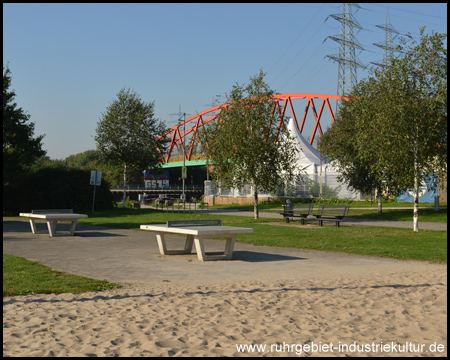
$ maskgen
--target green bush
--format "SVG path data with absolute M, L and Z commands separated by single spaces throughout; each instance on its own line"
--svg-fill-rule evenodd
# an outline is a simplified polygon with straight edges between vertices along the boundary
M 329 199 L 336 198 L 339 192 L 342 187 L 342 185 L 340 185 L 334 189 L 324 184 L 322 186 L 322 198 L 327 199 Z M 313 197 L 319 197 L 320 195 L 320 184 L 312 180 L 310 180 L 308 186 L 309 195 Z
M 16 215 L 21 212 L 28 212 L 34 209 L 73 209 L 74 212 L 81 211 L 87 211 L 92 209 L 93 194 L 94 186 L 90 185 L 90 171 L 77 169 L 57 168 L 46 167 L 25 175 L 17 182 L 4 187 L 3 192 L 4 197 L 3 204 L 3 213 L 9 215 Z M 95 209 L 102 210 L 106 210 L 114 208 L 114 203 L 113 196 L 109 189 L 109 183 L 102 179 L 102 184 L 96 187 L 95 204 Z

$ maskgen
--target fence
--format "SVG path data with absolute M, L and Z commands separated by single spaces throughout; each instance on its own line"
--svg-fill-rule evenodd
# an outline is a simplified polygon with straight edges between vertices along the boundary
M 179 213 L 181 212 L 179 211 L 191 213 L 191 210 L 195 214 L 199 213 L 200 214 L 209 214 L 209 204 L 207 203 L 188 202 L 184 203 L 178 202 L 177 203 L 173 202 L 170 205 L 170 201 L 165 201 L 156 205 L 156 209 L 168 212 L 171 211 L 172 213 L 176 211 Z
M 301 175 L 295 182 L 281 186 L 274 193 L 258 193 L 259 197 L 271 196 L 272 197 L 287 197 L 310 198 L 319 198 L 322 191 L 322 198 L 329 199 L 334 198 L 360 200 L 363 195 L 359 192 L 353 191 L 337 180 L 338 174 L 326 172 L 322 174 L 322 186 L 320 183 L 320 174 L 308 175 Z M 217 187 L 212 181 L 205 181 L 205 197 L 213 196 L 216 197 L 229 197 L 236 198 L 253 196 L 253 189 L 250 185 L 246 185 L 243 189 L 229 189 Z

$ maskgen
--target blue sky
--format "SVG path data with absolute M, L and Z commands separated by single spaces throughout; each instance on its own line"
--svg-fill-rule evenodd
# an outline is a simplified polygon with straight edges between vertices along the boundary
M 341 13 L 340 4 L 236 4 L 3 4 L 3 64 L 9 64 L 17 104 L 28 113 L 35 124 L 35 135 L 45 134 L 43 146 L 50 158 L 57 159 L 95 148 L 95 130 L 101 115 L 122 88 L 131 88 L 145 101 L 155 101 L 155 117 L 164 120 L 168 127 L 175 125 L 180 104 L 182 112 L 192 115 L 207 110 L 215 97 L 229 92 L 235 83 L 245 84 L 262 69 L 267 73 L 265 80 L 277 93 L 312 93 L 337 95 L 338 64 L 324 56 L 339 53 L 339 44 L 326 37 L 339 34 L 339 22 L 328 16 Z M 409 32 L 418 40 L 420 26 L 426 26 L 428 32 L 447 33 L 447 3 L 393 3 L 389 5 L 390 23 L 401 33 Z M 384 31 L 374 26 L 385 24 L 386 3 L 360 4 L 361 8 L 352 14 L 365 30 L 355 31 L 356 38 L 367 50 L 356 54 L 363 64 L 383 60 L 383 50 L 371 44 L 384 41 Z M 358 70 L 358 80 L 368 75 L 368 70 Z

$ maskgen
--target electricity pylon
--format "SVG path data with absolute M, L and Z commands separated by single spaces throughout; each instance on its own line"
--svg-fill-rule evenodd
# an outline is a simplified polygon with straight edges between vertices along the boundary
M 341 3 L 341 15 L 329 15 L 333 18 L 341 23 L 340 28 L 340 35 L 326 37 L 339 43 L 339 55 L 326 55 L 331 59 L 339 63 L 338 78 L 337 95 L 343 96 L 351 92 L 352 88 L 357 84 L 357 68 L 360 67 L 364 68 L 364 67 L 355 54 L 355 49 L 365 50 L 364 49 L 361 44 L 354 38 L 353 28 L 363 29 L 359 23 L 353 18 L 351 7 L 353 6 L 360 8 L 359 4 L 349 3 Z
M 394 51 L 397 51 L 393 45 L 393 41 L 398 34 L 399 36 L 399 32 L 391 25 L 389 15 L 388 8 L 387 6 L 386 11 L 385 25 L 374 25 L 384 31 L 384 41 L 381 43 L 373 43 L 373 45 L 377 46 L 383 49 L 383 62 L 370 62 L 373 64 L 379 66 L 385 67 L 390 65 L 392 60 Z

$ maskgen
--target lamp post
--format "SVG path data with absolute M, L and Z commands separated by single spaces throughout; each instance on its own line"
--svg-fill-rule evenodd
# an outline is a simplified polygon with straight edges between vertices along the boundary
M 187 173 L 185 165 L 185 118 L 186 114 L 184 112 L 183 117 L 184 120 L 183 125 L 183 158 L 182 177 L 182 196 L 183 206 L 183 210 L 185 210 L 185 182 Z M 181 122 L 181 117 L 180 120 Z
M 126 208 L 126 163 L 124 163 L 124 185 L 123 202 L 123 208 Z

